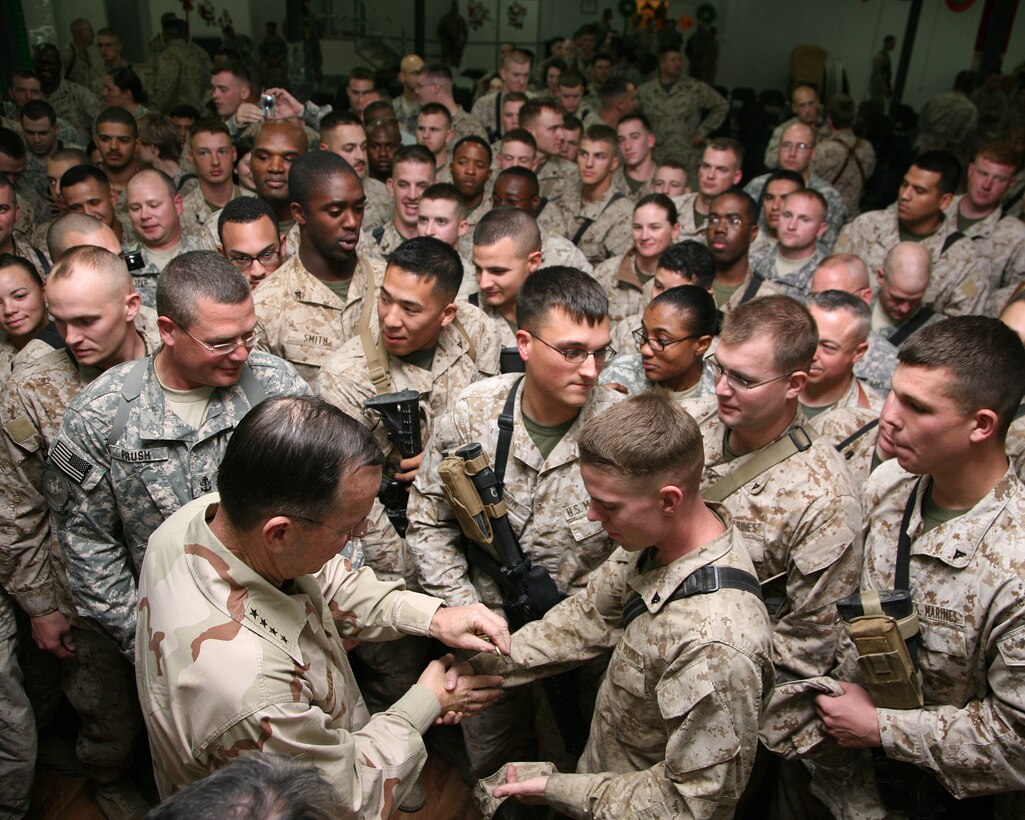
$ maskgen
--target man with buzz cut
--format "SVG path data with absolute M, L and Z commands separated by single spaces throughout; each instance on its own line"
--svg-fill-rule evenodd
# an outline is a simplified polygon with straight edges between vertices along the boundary
M 70 402 L 49 452 L 42 485 L 67 571 L 76 612 L 114 639 L 125 656 L 134 658 L 136 580 L 150 534 L 161 522 L 194 497 L 212 490 L 219 459 L 234 427 L 251 408 L 269 395 L 308 393 L 308 389 L 294 368 L 279 358 L 252 351 L 257 339 L 256 318 L 249 284 L 242 274 L 214 252 L 194 251 L 175 258 L 161 273 L 156 297 L 161 346 L 154 355 L 111 368 Z
M 370 231 L 363 248 L 367 254 L 383 260 L 406 240 L 417 236 L 420 199 L 424 191 L 434 183 L 436 170 L 433 153 L 423 145 L 402 146 L 395 154 L 392 173 L 385 184 L 393 200 L 392 218 L 389 222 Z
M 626 253 L 632 245 L 632 220 L 633 204 L 629 198 L 613 188 L 613 172 L 619 167 L 618 138 L 614 129 L 604 125 L 592 125 L 585 130 L 577 160 L 581 183 L 577 189 L 568 193 L 561 203 L 568 216 L 567 227 L 570 241 L 582 251 L 592 265 L 596 265 L 612 257 Z
M 706 223 L 712 200 L 732 187 L 739 185 L 742 175 L 744 148 L 742 144 L 728 137 L 717 137 L 706 144 L 697 172 L 697 191 L 682 195 L 670 195 L 678 209 L 681 239 L 693 239 L 707 244 Z
M 292 211 L 300 233 L 298 252 L 254 290 L 255 309 L 258 318 L 259 348 L 290 361 L 311 385 L 321 365 L 366 323 L 361 319 L 365 300 L 373 300 L 384 272 L 383 264 L 357 252 L 365 196 L 359 179 L 352 167 L 336 154 L 320 151 L 303 154 L 294 161 L 288 175 Z
M 0 526 L 1 584 L 28 618 L 37 648 L 60 659 L 60 681 L 34 680 L 38 690 L 58 698 L 62 690 L 79 716 L 80 724 L 74 755 L 93 782 L 93 791 L 102 809 L 113 811 L 119 803 L 139 808 L 147 805 L 127 776 L 139 727 L 132 669 L 110 637 L 89 627 L 75 612 L 55 530 L 51 529 L 43 482 L 45 463 L 69 403 L 101 374 L 121 363 L 152 355 L 160 344 L 155 311 L 143 308 L 115 239 L 107 227 L 81 214 L 63 216 L 55 227 L 77 246 L 62 254 L 46 280 L 47 307 L 68 346 L 50 350 L 42 340 L 30 342 L 44 352 L 17 363 L 0 396 L 0 471 L 6 486 Z
M 795 86 L 791 94 L 790 109 L 794 116 L 784 121 L 774 129 L 765 151 L 764 163 L 770 170 L 780 167 L 779 148 L 785 131 L 792 125 L 802 123 L 815 130 L 817 143 L 830 138 L 831 131 L 827 124 L 820 123 L 821 103 L 817 89 L 810 84 L 802 83 Z
M 453 119 L 447 108 L 439 103 L 428 103 L 420 109 L 414 131 L 418 144 L 423 145 L 434 154 L 439 181 L 451 182 L 451 173 L 448 167 L 450 160 L 448 148 L 454 135 L 451 125 Z
M 530 776 L 539 764 L 511 764 L 483 783 L 497 800 L 511 795 L 531 803 L 542 802 L 568 817 L 731 817 L 754 765 L 762 708 L 772 687 L 771 629 L 742 533 L 721 504 L 704 502 L 699 491 L 703 460 L 701 435 L 694 420 L 668 396 L 650 393 L 626 400 L 584 425 L 580 438 L 581 475 L 591 500 L 589 514 L 620 546 L 594 574 L 584 592 L 559 603 L 541 619 L 516 631 L 508 657 L 477 655 L 469 661 L 476 671 L 495 669 L 507 691 L 612 648 L 614 653 L 599 693 L 588 742 L 575 774 L 558 772 L 548 763 L 545 775 Z M 699 583 L 714 574 L 719 584 Z
M 502 104 L 505 95 L 511 93 L 526 93 L 532 61 L 530 55 L 519 49 L 512 49 L 505 55 L 498 73 L 502 81 L 502 89 L 480 96 L 474 104 L 470 112 L 487 130 L 489 141 L 493 142 L 503 136 L 502 119 Z
M 517 296 L 517 344 L 527 372 L 493 377 L 468 386 L 435 421 L 409 501 L 407 538 L 424 591 L 444 599 L 448 605 L 478 601 L 496 609 L 502 604 L 498 589 L 488 575 L 466 563 L 462 535 L 437 479 L 441 454 L 468 442 L 478 442 L 494 464 L 499 437 L 498 417 L 509 404 L 514 424 L 504 470 L 504 498 L 510 521 L 524 554 L 549 573 L 561 594 L 577 594 L 614 547 L 597 522 L 587 521 L 588 496 L 580 478 L 578 439 L 580 427 L 623 396 L 596 383 L 602 368 L 611 355 L 606 296 L 594 278 L 568 267 L 543 268 L 526 279 Z M 484 717 L 462 725 L 473 776 L 487 776 L 508 760 L 537 759 L 533 750 L 538 702 L 527 689 L 511 692 Z M 544 758 L 571 767 L 572 759 L 549 728 L 544 737 Z M 587 719 L 587 692 L 592 691 L 605 665 L 598 660 L 581 673 L 582 712 Z M 544 733 L 548 721 L 540 720 L 540 730 Z
M 862 514 L 858 489 L 833 444 L 806 431 L 807 419 L 798 401 L 816 353 L 818 338 L 815 321 L 806 308 L 788 296 L 769 296 L 746 302 L 725 315 L 716 352 L 706 360 L 716 381 L 716 399 L 684 404 L 700 425 L 705 450 L 705 470 L 701 485 L 703 498 L 720 502 L 728 509 L 750 552 L 772 622 L 772 657 L 776 670 L 775 688 L 761 725 L 761 741 L 768 750 L 789 759 L 824 753 L 826 737 L 819 727 L 809 693 L 817 691 L 808 679 L 820 679 L 833 670 L 840 636 L 835 603 L 856 590 L 861 563 Z M 789 778 L 780 778 L 780 788 L 788 786 Z
M 60 190 L 70 212 L 85 214 L 107 225 L 115 233 L 124 250 L 129 250 L 137 240 L 130 220 L 119 216 L 115 208 L 119 193 L 112 188 L 105 173 L 94 165 L 74 165 L 62 175 L 60 182 Z
M 458 300 L 466 300 L 477 291 L 472 261 L 461 254 L 461 240 L 469 231 L 464 200 L 458 189 L 450 183 L 437 182 L 425 190 L 421 196 L 418 211 L 417 236 L 435 237 L 459 252 L 464 275 L 457 295 Z
M 812 188 L 793 192 L 785 196 L 777 230 L 778 240 L 777 245 L 768 248 L 752 261 L 752 267 L 756 275 L 770 281 L 784 293 L 804 302 L 808 300 L 812 276 L 825 255 L 818 247 L 818 241 L 828 228 L 827 219 L 828 206 L 821 194 Z
M 246 276 L 250 284 L 254 288 L 284 263 L 285 239 L 279 235 L 277 219 L 273 209 L 259 197 L 240 197 L 227 203 L 221 211 L 218 219 L 219 253 Z
M 314 384 L 316 393 L 371 430 L 385 455 L 386 473 L 408 487 L 416 476 L 423 452 L 405 458 L 391 441 L 379 412 L 365 409 L 363 402 L 381 394 L 414 389 L 420 396 L 420 441 L 427 441 L 435 419 L 447 411 L 457 395 L 471 383 L 498 372 L 499 352 L 497 334 L 477 307 L 456 300 L 462 276 L 462 264 L 455 250 L 436 238 L 420 237 L 403 242 L 388 258 L 371 331 L 353 337 L 326 360 Z M 427 647 L 423 641 L 413 638 L 385 645 L 363 644 L 356 651 L 367 669 L 360 677 L 361 691 L 372 712 L 383 710 L 416 681 L 426 662 Z M 380 579 L 405 581 L 407 588 L 418 590 L 417 573 L 403 536 L 392 522 L 383 503 L 376 501 L 368 519 L 368 531 L 363 540 L 365 561 Z M 386 381 L 375 384 L 375 369 L 382 368 Z
M 621 192 L 630 197 L 635 203 L 644 196 L 652 192 L 652 181 L 656 168 L 653 153 L 656 143 L 649 121 L 642 113 L 634 112 L 621 117 L 616 127 L 622 164 L 614 173 L 613 185 Z
M 329 112 L 320 121 L 319 128 L 320 136 L 319 149 L 337 154 L 349 163 L 362 182 L 367 199 L 363 219 L 363 230 L 369 231 L 386 224 L 392 218 L 393 198 L 385 183 L 368 175 L 367 138 L 363 122 L 356 113 L 346 112 Z
M 233 171 L 236 159 L 236 153 L 228 127 L 218 117 L 206 117 L 199 120 L 192 126 L 189 136 L 189 150 L 195 166 L 198 184 L 182 197 L 182 228 L 186 235 L 201 238 L 203 223 L 212 213 L 221 209 L 231 200 L 243 196 L 243 189 L 233 181 Z
M 916 640 L 909 648 L 920 676 L 921 706 L 886 708 L 860 672 L 853 642 L 844 641 L 844 662 L 835 673 L 841 691 L 814 698 L 824 729 L 843 749 L 858 750 L 859 778 L 852 770 L 815 792 L 833 812 L 840 812 L 850 783 L 865 778 L 879 788 L 873 805 L 864 805 L 864 816 L 1021 817 L 1025 767 L 1025 687 L 1021 672 L 1025 587 L 1025 490 L 1008 461 L 1006 439 L 1025 392 L 1025 350 L 1015 332 L 993 317 L 955 317 L 917 331 L 901 349 L 891 391 L 880 418 L 880 438 L 893 443 L 895 458 L 874 470 L 865 489 L 865 547 L 860 582 L 862 600 L 872 591 L 902 589 L 910 593 L 912 610 L 919 614 Z M 872 777 L 873 771 L 888 773 L 886 779 Z
M 930 309 L 949 316 L 981 313 L 985 308 L 990 290 L 989 272 L 983 257 L 975 247 L 975 243 L 960 231 L 956 219 L 945 215 L 944 210 L 950 207 L 961 176 L 961 166 L 956 157 L 945 151 L 930 151 L 918 155 L 902 179 L 897 203 L 885 209 L 864 213 L 844 227 L 836 244 L 836 251 L 857 254 L 873 272 L 881 269 L 887 253 L 900 241 L 915 241 L 928 250 L 931 262 L 931 278 L 923 300 Z
M 416 88 L 421 106 L 434 102 L 444 105 L 451 113 L 453 136 L 453 143 L 465 136 L 474 135 L 486 140 L 487 132 L 483 125 L 474 117 L 465 111 L 455 100 L 453 94 L 453 77 L 451 69 L 443 64 L 428 64 L 416 78 Z
M 563 113 L 558 103 L 552 98 L 538 98 L 527 101 L 520 111 L 520 125 L 534 137 L 540 161 L 534 170 L 537 174 L 542 197 L 561 207 L 567 198 L 571 197 L 580 184 L 580 175 L 576 163 L 565 160 L 560 155 L 564 138 Z

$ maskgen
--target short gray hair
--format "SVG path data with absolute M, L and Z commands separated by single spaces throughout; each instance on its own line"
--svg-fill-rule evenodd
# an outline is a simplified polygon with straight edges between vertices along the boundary
M 177 257 L 170 262 L 159 275 L 156 296 L 156 308 L 159 316 L 167 317 L 186 330 L 196 322 L 198 298 L 203 297 L 217 304 L 232 305 L 241 303 L 251 298 L 251 288 L 245 275 L 228 262 L 225 258 L 213 251 L 192 251 Z

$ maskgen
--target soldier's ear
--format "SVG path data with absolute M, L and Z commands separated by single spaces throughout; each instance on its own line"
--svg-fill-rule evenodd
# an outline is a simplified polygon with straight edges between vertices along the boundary
M 300 227 L 305 227 L 307 223 L 301 206 L 296 202 L 290 202 L 290 208 L 293 218 Z
M 683 501 L 683 493 L 678 486 L 668 485 L 660 488 L 661 512 L 667 516 L 673 516 Z

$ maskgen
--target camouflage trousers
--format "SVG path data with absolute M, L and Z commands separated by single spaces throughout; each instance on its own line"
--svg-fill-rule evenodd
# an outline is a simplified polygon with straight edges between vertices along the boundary
M 73 621 L 72 636 L 76 647 L 74 657 L 62 660 L 40 650 L 29 640 L 23 641 L 22 656 L 28 684 L 27 688 L 40 726 L 45 726 L 53 717 L 63 692 L 80 719 L 76 748 L 76 757 L 84 773 L 96 782 L 107 783 L 122 777 L 131 766 L 133 748 L 142 724 L 135 683 L 134 670 L 110 637 L 96 630 L 78 626 Z
M 35 719 L 24 687 L 24 678 L 16 656 L 17 634 L 14 629 L 6 629 L 10 634 L 0 637 L 0 818 L 22 818 L 28 810 L 33 780 L 37 747 Z M 4 591 L 0 589 L 0 607 L 4 612 L 0 620 L 14 626 L 13 605 Z

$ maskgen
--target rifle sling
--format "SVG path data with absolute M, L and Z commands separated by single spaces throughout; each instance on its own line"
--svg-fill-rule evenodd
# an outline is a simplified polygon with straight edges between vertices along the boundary
M 596 219 L 584 218 L 581 224 L 571 240 L 572 245 L 577 245 Z M 626 194 L 615 192 L 599 213 L 599 217 L 615 202 L 619 199 L 625 198 Z
M 701 494 L 703 498 L 710 501 L 721 502 L 743 486 L 772 467 L 799 452 L 803 452 L 812 446 L 813 438 L 800 424 L 793 426 L 786 434 L 767 447 L 763 449 L 742 465 Z
M 925 325 L 935 314 L 931 308 L 927 307 L 922 307 L 919 311 L 902 325 L 894 334 L 889 337 L 889 341 L 894 347 L 899 348 L 907 339 L 910 335 Z
M 712 593 L 724 588 L 737 589 L 755 595 L 759 600 L 763 600 L 760 584 L 754 576 L 747 572 L 738 568 L 707 565 L 697 569 L 686 578 L 665 601 L 659 612 L 664 611 L 665 607 L 671 602 L 696 595 Z M 647 611 L 647 607 L 642 597 L 637 596 L 624 605 L 622 617 L 624 630 L 637 617 Z
M 873 429 L 879 424 L 879 419 L 874 419 L 861 427 L 834 447 L 839 453 L 844 450 Z
M 743 304 L 753 299 L 760 289 L 761 286 L 764 282 L 764 278 L 757 273 L 753 273 L 751 278 L 741 297 L 740 304 Z
M 374 340 L 371 328 L 372 317 L 376 284 L 372 268 L 365 260 L 359 259 L 357 270 L 362 266 L 366 279 L 366 283 L 358 326 L 359 334 L 370 379 L 377 395 L 394 392 L 388 360 L 388 354 L 383 345 L 383 339 Z
M 898 536 L 898 545 L 895 566 L 895 572 L 894 589 L 901 590 L 910 590 L 909 580 L 911 539 L 907 532 L 922 478 L 920 477 L 914 485 L 906 503 Z
M 514 417 L 515 399 L 518 388 L 524 377 L 520 376 L 513 384 L 507 396 L 503 409 L 498 418 L 499 433 L 495 456 L 494 470 L 500 489 L 504 489 L 504 474 L 510 451 L 514 425 Z

